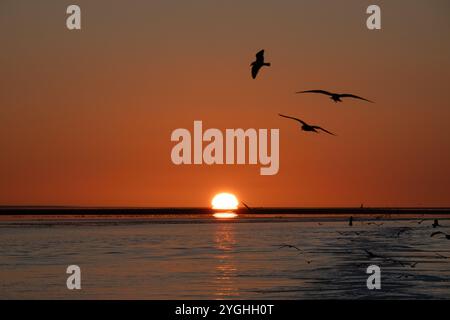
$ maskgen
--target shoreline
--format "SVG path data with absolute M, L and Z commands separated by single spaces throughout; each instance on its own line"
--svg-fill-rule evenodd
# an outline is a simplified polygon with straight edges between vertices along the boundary
M 423 219 L 450 219 L 450 208 L 325 208 L 240 208 L 231 211 L 237 214 L 237 218 L 221 219 L 214 218 L 214 213 L 223 212 L 209 208 L 103 208 L 65 207 L 0 207 L 0 221 L 22 221 L 75 220 L 79 221 L 106 220 L 166 220 L 185 219 L 202 220 L 209 219 L 226 222 L 230 221 L 261 220 L 274 220 L 327 219 L 347 220 L 352 215 L 355 219 L 372 220 Z

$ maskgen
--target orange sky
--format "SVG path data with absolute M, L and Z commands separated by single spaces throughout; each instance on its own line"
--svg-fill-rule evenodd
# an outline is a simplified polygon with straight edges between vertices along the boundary
M 231 191 L 252 206 L 381 206 L 450 206 L 450 105 L 448 96 L 450 79 L 449 4 L 447 0 L 341 1 L 77 1 L 82 10 L 82 31 L 68 31 L 65 26 L 65 9 L 71 1 L 25 1 L 3 0 L 0 5 L 0 65 L 0 204 L 124 206 L 204 206 L 218 191 Z M 170 133 L 177 128 L 192 128 L 193 120 L 202 120 L 204 128 L 280 128 L 280 172 L 274 176 L 259 176 L 259 166 L 174 166 L 170 158 Z M 325 97 L 314 95 L 294 95 L 294 91 L 319 88 L 340 92 L 348 91 L 375 100 L 376 105 L 353 100 L 336 105 Z M 279 112 L 299 117 L 337 133 L 337 137 L 303 133 L 293 122 L 277 117 Z M 382 31 L 368 31 L 365 25 L 365 7 L 377 3 L 382 7 Z M 251 79 L 249 65 L 257 51 L 264 48 L 272 67 L 263 70 L 256 81 Z

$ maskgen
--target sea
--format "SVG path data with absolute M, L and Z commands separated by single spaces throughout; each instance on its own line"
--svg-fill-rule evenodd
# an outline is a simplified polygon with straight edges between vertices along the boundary
M 27 217 L 0 220 L 0 299 L 287 299 L 291 300 L 344 299 L 450 299 L 450 241 L 441 233 L 431 236 L 436 231 L 450 234 L 450 219 L 439 219 L 439 226 L 434 227 L 432 217 L 355 217 L 350 227 L 347 215 L 342 217 L 289 215 L 277 214 L 260 216 L 244 215 L 225 217 L 201 214 L 194 215 L 153 215 L 128 217 L 116 216 L 83 218 L 77 217 Z M 79 266 L 81 289 L 70 290 L 67 285 L 68 266 Z M 379 288 L 373 288 L 374 278 L 373 268 L 377 269 Z

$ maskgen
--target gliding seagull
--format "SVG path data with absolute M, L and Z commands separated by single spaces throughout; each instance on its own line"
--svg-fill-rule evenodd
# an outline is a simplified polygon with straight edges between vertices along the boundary
M 351 98 L 363 100 L 368 102 L 373 103 L 373 101 L 371 101 L 362 97 L 351 94 L 342 93 L 344 94 L 342 94 L 329 92 L 324 90 L 308 90 L 304 91 L 296 92 L 297 94 L 302 93 L 315 93 L 322 94 L 330 96 L 330 99 L 334 101 L 335 102 L 342 102 L 341 98 Z
M 311 132 L 320 133 L 316 130 L 320 130 L 325 132 L 331 135 L 334 135 L 335 137 L 335 134 L 319 126 L 311 125 L 308 124 L 302 120 L 297 118 L 288 116 L 281 114 L 278 115 L 281 117 L 282 117 L 290 119 L 295 120 L 301 123 L 301 130 L 309 132 Z

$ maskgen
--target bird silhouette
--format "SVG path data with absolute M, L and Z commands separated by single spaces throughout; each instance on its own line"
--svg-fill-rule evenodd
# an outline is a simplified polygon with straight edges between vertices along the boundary
M 338 231 L 338 235 L 339 234 L 343 236 L 345 236 L 353 234 L 357 236 L 359 236 L 361 233 L 357 231 L 351 232 L 352 231 L 348 232 L 342 232 Z
M 372 222 L 368 222 L 367 225 L 376 225 L 378 227 L 382 226 L 384 223 L 378 223 Z
M 374 102 L 356 95 L 343 93 L 343 94 L 336 93 L 332 93 L 324 90 L 305 90 L 307 91 L 302 91 L 296 92 L 297 94 L 302 93 L 312 93 L 323 94 L 331 97 L 330 98 L 330 99 L 337 103 L 338 102 L 342 102 L 341 98 L 352 98 L 366 101 L 372 103 Z
M 366 252 L 368 258 L 371 259 L 382 259 L 382 260 L 397 264 L 400 264 L 401 266 L 405 266 L 405 263 L 401 261 L 388 257 L 379 255 L 372 252 L 366 249 L 363 250 Z M 415 265 L 414 266 L 415 268 Z
M 314 125 L 310 125 L 305 122 L 302 120 L 294 117 L 288 116 L 281 114 L 278 115 L 281 117 L 282 117 L 290 119 L 295 120 L 301 123 L 301 130 L 309 132 L 313 132 L 318 133 L 320 132 L 316 130 L 320 130 L 331 135 L 335 136 L 335 134 L 319 126 Z
M 297 247 L 297 246 L 289 244 L 279 244 L 281 245 L 276 245 L 280 248 L 278 249 L 287 248 L 291 248 L 297 250 L 299 255 L 305 255 L 304 251 Z M 313 261 L 309 259 L 305 259 L 305 261 L 307 264 L 311 264 L 312 262 Z
M 448 259 L 449 257 L 443 255 L 438 253 L 435 253 L 436 256 L 441 259 Z
M 250 210 L 251 212 L 252 208 L 248 206 L 245 202 L 241 201 L 241 202 L 249 212 Z
M 271 66 L 271 63 L 266 63 L 264 60 L 264 50 L 260 50 L 256 55 L 256 59 L 255 61 L 251 63 L 251 70 L 252 78 L 255 79 L 260 69 L 264 66 Z
M 383 257 L 378 255 L 366 249 L 364 249 L 364 250 L 369 258 L 385 258 Z
M 432 223 L 433 228 L 439 227 L 440 226 L 439 223 L 438 219 L 434 219 L 433 225 Z
M 278 245 L 279 247 L 279 249 L 286 248 L 292 248 L 297 250 L 301 252 L 302 252 L 302 250 L 296 246 L 295 245 L 287 244 L 282 244 Z
M 432 237 L 433 237 L 439 234 L 440 234 L 444 235 L 447 240 L 450 240 L 450 235 L 447 234 L 443 232 L 439 231 L 435 232 L 434 232 L 429 236 Z

